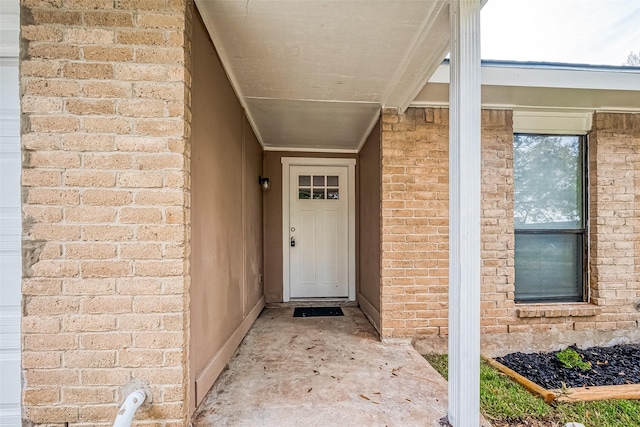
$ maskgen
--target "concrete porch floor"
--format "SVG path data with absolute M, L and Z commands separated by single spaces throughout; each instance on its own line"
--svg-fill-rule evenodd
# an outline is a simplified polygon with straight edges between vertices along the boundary
M 345 316 L 329 317 L 294 318 L 292 308 L 268 308 L 263 311 L 245 338 L 234 357 L 196 412 L 193 421 L 193 427 L 230 426 L 440 426 L 439 420 L 447 414 L 447 383 L 409 343 L 380 343 L 376 331 L 357 307 L 343 307 Z

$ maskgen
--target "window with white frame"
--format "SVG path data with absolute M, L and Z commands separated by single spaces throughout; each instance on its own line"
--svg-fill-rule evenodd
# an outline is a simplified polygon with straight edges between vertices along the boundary
M 572 302 L 584 300 L 586 240 L 585 147 L 586 137 L 578 135 L 550 135 L 521 133 L 514 135 L 514 211 L 515 233 L 515 302 Z

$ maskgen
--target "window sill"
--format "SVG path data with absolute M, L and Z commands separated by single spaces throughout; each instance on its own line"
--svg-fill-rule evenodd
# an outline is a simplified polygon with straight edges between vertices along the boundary
M 585 303 L 560 303 L 548 304 L 529 304 L 517 306 L 516 311 L 517 318 L 540 318 L 544 317 L 548 318 L 567 317 L 588 317 L 598 315 L 602 313 L 602 308 L 593 304 Z

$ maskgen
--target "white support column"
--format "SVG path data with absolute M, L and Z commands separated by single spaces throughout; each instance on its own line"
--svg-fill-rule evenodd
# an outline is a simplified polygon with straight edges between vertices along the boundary
M 480 267 L 481 121 L 480 16 L 481 0 L 450 0 L 451 36 L 450 124 L 449 167 L 450 171 L 449 204 L 450 215 L 449 220 L 450 251 L 449 256 L 449 363 L 448 420 L 455 427 L 479 427 L 480 315 Z

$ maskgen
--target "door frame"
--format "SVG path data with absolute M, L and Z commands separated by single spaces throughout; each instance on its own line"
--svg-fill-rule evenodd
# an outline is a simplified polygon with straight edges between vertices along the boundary
M 356 215 L 355 208 L 355 170 L 356 160 L 347 158 L 315 158 L 293 157 L 281 157 L 282 167 L 282 236 L 283 272 L 283 302 L 290 302 L 290 260 L 289 253 L 290 249 L 289 240 L 290 218 L 290 166 L 343 166 L 348 168 L 347 174 L 348 210 L 348 301 L 356 301 L 356 283 L 355 222 Z

